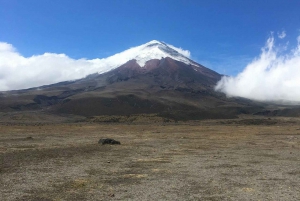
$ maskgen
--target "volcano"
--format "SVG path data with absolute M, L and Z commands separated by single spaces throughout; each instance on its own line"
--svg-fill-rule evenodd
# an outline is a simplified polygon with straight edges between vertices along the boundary
M 142 45 L 98 61 L 101 68 L 97 69 L 95 73 L 78 80 L 62 82 L 50 85 L 27 89 L 3 92 L 0 95 L 0 109 L 2 112 L 23 111 L 40 111 L 58 114 L 74 114 L 88 117 L 102 115 L 158 114 L 162 116 L 178 119 L 228 118 L 232 118 L 241 113 L 249 113 L 258 112 L 261 108 L 250 100 L 237 98 L 228 98 L 223 94 L 214 90 L 216 83 L 221 79 L 221 75 L 188 58 L 180 49 L 162 42 L 154 40 Z

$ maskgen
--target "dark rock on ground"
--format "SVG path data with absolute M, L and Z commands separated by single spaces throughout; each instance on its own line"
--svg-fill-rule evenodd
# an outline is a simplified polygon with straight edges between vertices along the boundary
M 25 140 L 33 140 L 33 137 L 29 136 L 30 137 L 26 137 Z
M 98 143 L 103 145 L 108 144 L 115 145 L 116 144 L 120 144 L 118 145 L 122 144 L 120 142 L 110 138 L 101 138 L 98 142 Z

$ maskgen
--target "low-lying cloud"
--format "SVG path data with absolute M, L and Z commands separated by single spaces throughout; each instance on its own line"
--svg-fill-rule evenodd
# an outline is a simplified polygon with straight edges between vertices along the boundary
M 290 50 L 287 50 L 287 45 L 277 47 L 275 44 L 275 39 L 273 35 L 267 40 L 266 45 L 262 49 L 261 55 L 246 66 L 244 70 L 235 77 L 224 76 L 217 84 L 215 88 L 218 91 L 224 92 L 228 96 L 234 96 L 243 97 L 256 100 L 265 101 L 300 101 L 300 35 L 297 39 L 297 43 L 296 47 Z M 283 38 L 287 35 L 283 32 L 277 37 Z
M 0 91 L 15 90 L 41 86 L 55 83 L 63 81 L 69 81 L 79 79 L 94 73 L 103 73 L 113 69 L 125 63 L 129 60 L 133 59 L 142 51 L 146 44 L 140 46 L 134 47 L 104 59 L 100 59 L 98 58 L 89 60 L 87 59 L 73 59 L 65 54 L 47 53 L 40 55 L 34 55 L 30 57 L 24 57 L 10 44 L 4 42 L 0 42 Z M 187 57 L 190 57 L 190 52 L 186 50 L 172 46 L 175 49 L 180 53 Z M 142 60 L 146 59 L 147 55 L 142 55 Z M 150 59 L 156 55 L 148 55 Z
M 36 55 L 29 57 L 25 57 L 18 53 L 14 47 L 11 44 L 0 42 L 0 91 L 10 90 L 15 89 L 21 89 L 50 84 L 62 81 L 78 79 L 97 71 L 97 60 L 90 60 L 82 59 L 76 60 L 71 58 L 64 54 L 45 53 L 41 55 Z

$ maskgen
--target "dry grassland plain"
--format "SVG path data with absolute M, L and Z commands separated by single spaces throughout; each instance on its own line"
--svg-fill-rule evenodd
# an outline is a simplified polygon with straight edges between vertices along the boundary
M 257 119 L 247 118 L 240 118 L 233 120 L 214 120 L 183 122 L 131 123 L 93 123 L 89 122 L 71 123 L 1 123 L 0 130 L 0 200 L 5 201 L 16 200 L 51 201 L 68 200 L 72 201 L 93 200 L 212 200 L 300 200 L 300 119 L 294 118 L 261 118 Z M 121 141 L 121 145 L 98 145 L 98 139 L 108 137 Z

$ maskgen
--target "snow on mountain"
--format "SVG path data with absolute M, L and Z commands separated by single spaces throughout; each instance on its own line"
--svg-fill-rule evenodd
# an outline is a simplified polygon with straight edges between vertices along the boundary
M 91 60 L 96 68 L 98 68 L 98 73 L 100 74 L 114 69 L 120 66 L 130 60 L 135 59 L 140 66 L 143 68 L 146 62 L 152 59 L 159 59 L 169 57 L 175 60 L 183 62 L 183 63 L 198 66 L 198 64 L 189 59 L 190 53 L 189 51 L 178 48 L 156 40 L 153 40 L 145 44 L 135 47 L 129 49 L 104 59 L 97 59 Z
M 110 71 L 124 64 L 130 60 L 136 59 L 138 64 L 142 67 L 144 66 L 146 61 L 153 59 L 160 59 L 164 57 L 170 57 L 176 60 L 181 61 L 187 64 L 192 64 L 197 65 L 189 59 L 191 52 L 154 40 L 140 46 L 134 47 L 109 57 L 101 59 L 87 59 L 83 58 L 79 59 L 74 59 L 65 54 L 61 54 L 47 52 L 43 54 L 26 57 L 21 54 L 13 45 L 0 41 L 0 91 L 21 89 L 46 85 L 69 80 L 74 80 L 83 78 L 91 74 L 99 73 L 100 74 Z

